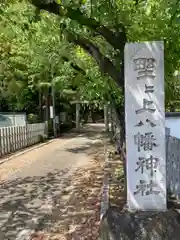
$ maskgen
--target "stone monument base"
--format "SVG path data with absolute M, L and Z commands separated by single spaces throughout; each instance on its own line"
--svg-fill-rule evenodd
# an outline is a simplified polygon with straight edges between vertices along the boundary
M 125 209 L 119 212 L 117 207 L 110 207 L 104 219 L 102 226 L 102 234 L 101 238 L 111 240 L 180 240 L 180 216 L 177 209 L 170 209 L 165 212 L 140 212 L 142 211 L 134 212 L 129 212 Z M 107 229 L 104 232 L 103 229 Z

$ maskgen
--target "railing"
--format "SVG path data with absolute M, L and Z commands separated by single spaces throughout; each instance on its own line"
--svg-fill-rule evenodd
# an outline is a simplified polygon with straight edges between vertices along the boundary
M 39 123 L 37 124 L 28 124 L 25 126 L 16 126 L 6 127 L 0 128 L 0 157 L 4 156 L 8 154 L 24 148 L 32 145 L 41 141 L 45 136 L 45 124 L 43 123 Z

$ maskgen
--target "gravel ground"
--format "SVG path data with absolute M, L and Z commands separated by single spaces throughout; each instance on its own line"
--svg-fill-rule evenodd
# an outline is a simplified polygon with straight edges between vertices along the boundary
M 119 156 L 115 154 L 111 154 L 111 158 L 109 161 L 109 172 L 110 206 L 106 215 L 103 222 L 103 240 L 180 240 L 180 217 L 179 213 L 180 205 L 176 201 L 172 202 L 168 202 L 169 209 L 165 212 L 145 212 L 139 211 L 134 213 L 127 211 L 126 204 L 126 194 L 124 186 L 123 171 L 123 166 L 121 160 Z M 113 146 L 111 151 L 114 152 Z
M 74 138 L 63 136 L 63 139 L 58 139 L 49 144 L 20 156 L 16 157 L 5 163 L 0 165 L 0 178 L 1 182 L 0 191 L 0 240 L 49 240 L 92 239 L 98 239 L 99 233 L 100 199 L 103 175 L 104 147 L 104 135 L 102 132 L 103 128 L 103 124 L 87 125 L 82 134 Z

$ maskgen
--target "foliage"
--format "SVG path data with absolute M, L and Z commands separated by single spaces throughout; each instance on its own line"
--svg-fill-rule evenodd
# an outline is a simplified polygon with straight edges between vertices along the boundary
M 162 0 L 158 1 L 152 0 L 147 1 L 143 0 L 130 0 L 126 1 L 122 0 L 104 1 L 106 0 L 88 1 L 44 1 L 32 0 L 33 4 L 41 9 L 46 10 L 59 16 L 61 24 L 65 31 L 68 41 L 80 46 L 92 56 L 96 61 L 100 69 L 103 74 L 108 74 L 119 86 L 123 87 L 124 83 L 123 72 L 123 53 L 125 41 L 136 42 L 141 41 L 164 40 L 165 44 L 165 61 L 166 99 L 166 105 L 169 106 L 169 102 L 174 102 L 174 100 L 178 98 L 176 84 L 173 76 L 175 71 L 179 69 L 180 38 L 176 37 L 180 35 L 180 6 L 178 0 L 170 1 L 166 1 Z
M 175 110 L 180 108 L 178 100 L 179 98 L 179 78 L 174 77 L 174 72 L 180 68 L 179 54 L 180 50 L 180 38 L 178 37 L 180 32 L 180 7 L 177 0 L 170 1 L 158 0 L 160 1 L 151 0 L 147 1 L 143 0 L 82 0 L 73 1 L 69 0 L 62 1 L 50 0 L 32 0 L 33 6 L 27 0 L 12 0 L 1 3 L 0 28 L 0 57 L 1 107 L 10 110 L 25 110 L 31 112 L 35 108 L 35 114 L 38 110 L 39 92 L 46 96 L 53 84 L 56 93 L 57 99 L 65 99 L 68 101 L 77 99 L 95 101 L 102 103 L 113 99 L 119 105 L 123 105 L 123 88 L 124 84 L 123 67 L 123 58 L 124 44 L 128 41 L 132 42 L 158 40 L 164 40 L 165 44 L 165 57 L 166 105 L 167 109 L 170 111 L 175 104 Z
M 70 100 L 75 99 L 83 99 L 90 100 L 97 99 L 101 101 L 105 98 L 98 91 L 105 91 L 104 86 L 101 86 L 102 80 L 98 68 L 88 55 L 84 51 L 80 51 L 79 47 L 75 47 L 64 39 L 59 30 L 59 24 L 58 17 L 42 11 L 37 17 L 35 8 L 31 5 L 24 1 L 15 1 L 2 8 L 0 29 L 1 35 L 0 41 L 1 57 L 0 79 L 2 84 L 1 91 L 1 96 L 7 103 L 4 108 L 12 111 L 23 110 L 31 112 L 33 108 L 38 110 L 38 91 L 44 92 L 53 85 L 56 91 L 56 95 L 62 98 L 66 98 Z M 87 70 L 91 64 L 92 71 Z

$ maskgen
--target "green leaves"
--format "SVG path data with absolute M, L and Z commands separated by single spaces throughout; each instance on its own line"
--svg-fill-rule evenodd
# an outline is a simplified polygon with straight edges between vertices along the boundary
M 158 40 L 162 39 L 165 40 L 165 58 L 167 103 L 174 101 L 178 98 L 176 83 L 173 76 L 175 70 L 179 70 L 180 66 L 179 54 L 180 50 L 180 24 L 178 23 L 180 15 L 180 6 L 178 0 L 168 1 L 161 0 L 157 1 L 153 0 L 144 1 L 122 0 L 58 0 L 54 1 L 48 0 L 33 0 L 36 6 L 42 3 L 43 5 L 42 9 L 49 10 L 50 13 L 38 9 L 34 7 L 26 1 L 6 1 L 1 9 L 0 22 L 0 81 L 4 81 L 6 84 L 11 81 L 18 82 L 18 89 L 14 85 L 5 92 L 13 95 L 19 89 L 28 89 L 28 92 L 43 89 L 48 89 L 54 82 L 57 93 L 62 95 L 68 99 L 96 100 L 100 102 L 108 101 L 112 96 L 116 99 L 117 103 L 122 103 L 123 99 L 122 92 L 112 80 L 109 76 L 118 76 L 116 83 L 120 79 L 120 67 L 122 59 L 124 42 L 127 41 L 132 42 Z M 69 42 L 68 34 L 74 37 L 73 44 Z M 81 38 L 86 41 L 77 41 Z M 116 69 L 118 74 L 114 75 Z M 53 12 L 57 15 L 50 14 Z

